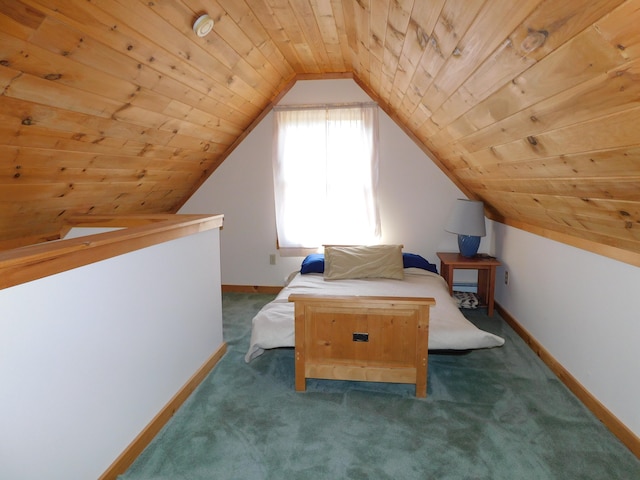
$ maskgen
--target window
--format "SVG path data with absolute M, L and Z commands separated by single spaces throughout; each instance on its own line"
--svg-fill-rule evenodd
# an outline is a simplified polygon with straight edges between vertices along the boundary
M 304 254 L 307 249 L 317 250 L 322 244 L 376 244 L 380 237 L 380 224 L 376 194 L 378 175 L 378 155 L 377 151 L 378 113 L 376 104 L 353 107 L 278 108 L 275 112 L 275 135 L 273 163 L 278 244 L 285 254 Z

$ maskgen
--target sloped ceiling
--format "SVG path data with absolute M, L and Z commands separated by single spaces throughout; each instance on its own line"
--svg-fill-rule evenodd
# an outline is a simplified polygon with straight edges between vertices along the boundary
M 7 248 L 59 237 L 67 218 L 79 214 L 167 213 L 176 211 L 297 79 L 351 77 L 376 100 L 469 196 L 485 201 L 490 218 L 640 265 L 640 30 L 640 0 L 541 1 L 529 0 L 0 0 L 0 246 Z M 191 31 L 194 21 L 205 12 L 215 19 L 215 28 L 202 39 Z

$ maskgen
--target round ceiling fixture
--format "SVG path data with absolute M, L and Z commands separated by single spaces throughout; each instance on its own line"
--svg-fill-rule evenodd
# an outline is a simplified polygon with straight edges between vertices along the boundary
M 197 36 L 202 37 L 206 36 L 212 30 L 214 25 L 214 21 L 209 15 L 205 14 L 200 16 L 195 22 L 193 26 L 193 30 Z

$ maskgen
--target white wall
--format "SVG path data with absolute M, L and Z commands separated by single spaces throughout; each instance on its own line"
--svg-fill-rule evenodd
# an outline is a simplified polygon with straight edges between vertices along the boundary
M 511 314 L 581 383 L 601 402 L 636 434 L 640 435 L 640 361 L 640 317 L 637 298 L 640 293 L 640 269 L 630 265 L 560 243 L 514 228 L 499 224 L 494 224 L 495 253 L 504 265 L 497 273 L 496 300 Z M 504 269 L 509 271 L 509 284 L 504 284 Z
M 496 299 L 586 387 L 633 431 L 640 435 L 640 366 L 637 342 L 640 337 L 640 320 L 635 302 L 640 282 L 640 269 L 492 222 L 487 221 L 488 236 L 483 239 L 479 250 L 496 254 L 509 270 L 511 284 L 504 286 L 504 267 L 498 273 Z M 221 234 L 222 264 L 222 282 L 226 284 L 249 285 L 280 285 L 286 274 L 299 268 L 300 258 L 278 258 L 278 266 L 269 266 L 268 255 L 276 252 L 271 167 L 272 119 L 268 115 L 185 206 L 184 211 L 196 213 L 219 211 L 225 212 L 225 226 Z M 454 200 L 462 194 L 443 173 L 381 111 L 380 126 L 380 178 L 383 242 L 402 244 L 436 263 L 435 251 L 457 251 L 456 236 L 444 232 L 443 227 Z M 368 101 L 368 97 L 351 80 L 298 82 L 281 103 L 310 103 Z M 456 275 L 456 281 L 469 281 Z
M 219 229 L 213 229 L 0 291 L 0 479 L 93 479 L 98 478 L 184 384 L 223 343 L 219 268 Z
M 301 257 L 288 258 L 277 256 L 277 265 L 269 265 L 269 254 L 277 253 L 273 191 L 272 162 L 273 115 L 269 114 L 251 133 L 185 205 L 180 213 L 225 212 L 225 224 L 221 233 L 222 267 L 222 283 L 230 285 L 281 285 L 288 274 L 300 268 Z M 404 244 L 404 251 L 420 254 L 439 266 L 435 251 L 457 251 L 457 241 L 455 235 L 444 232 L 443 227 L 456 198 L 466 198 L 461 192 L 397 126 L 384 112 L 380 109 L 380 164 L 379 181 L 382 230 L 382 242 Z M 344 80 L 299 81 L 289 93 L 281 100 L 280 104 L 297 104 L 361 102 L 372 101 L 351 79 Z M 479 247 L 483 252 L 491 242 L 490 230 Z

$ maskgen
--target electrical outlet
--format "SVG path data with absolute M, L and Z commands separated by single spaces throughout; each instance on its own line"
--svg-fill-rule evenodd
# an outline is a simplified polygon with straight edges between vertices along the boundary
M 509 284 L 509 272 L 507 271 L 505 271 L 504 276 L 504 284 L 507 285 Z
M 276 263 L 276 255 L 274 254 L 270 254 L 269 257 L 269 261 L 270 265 L 275 265 Z

